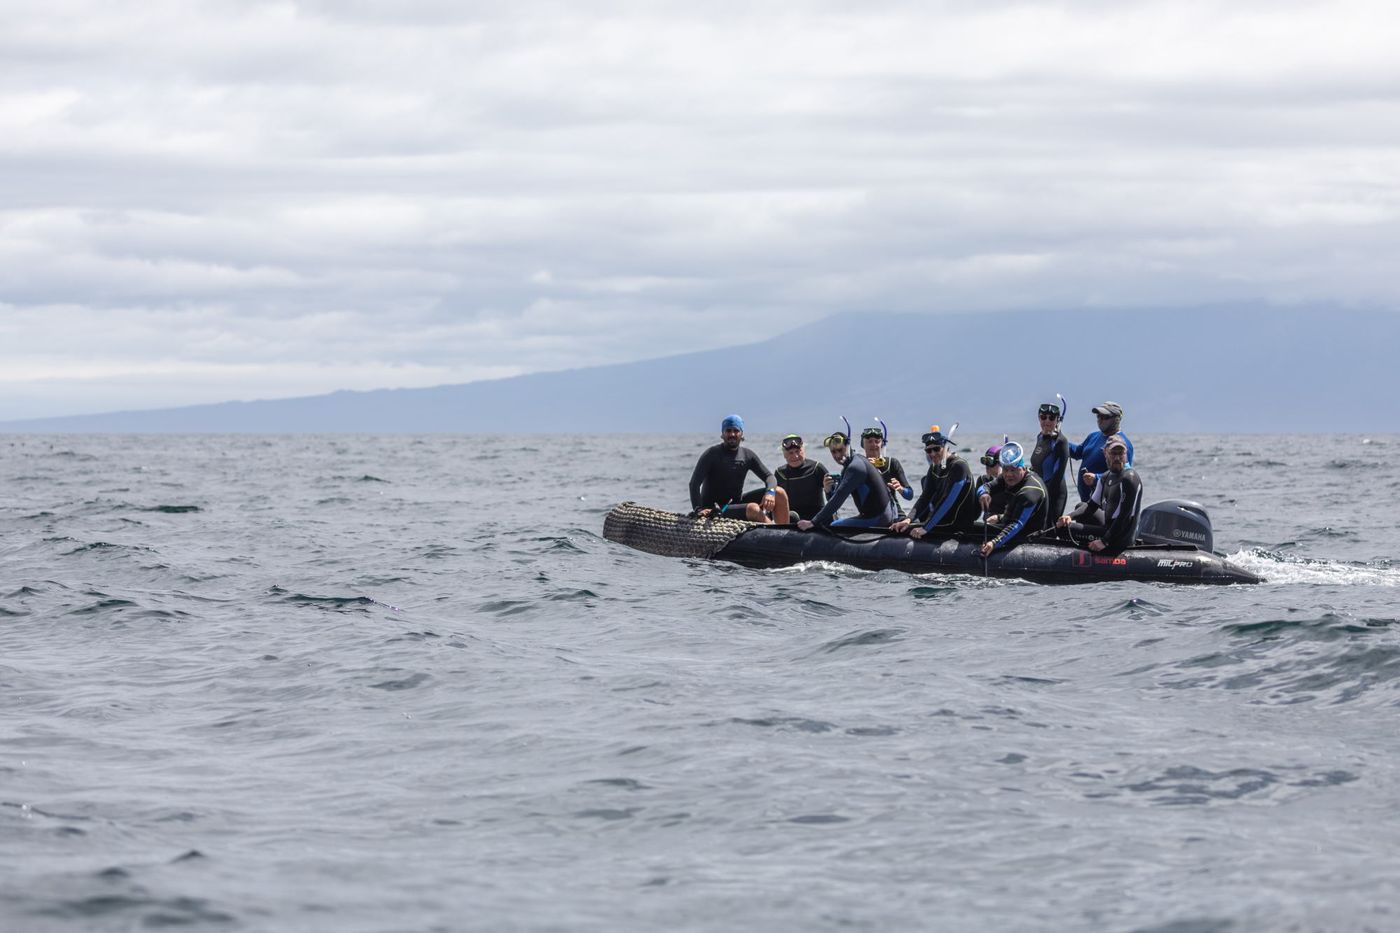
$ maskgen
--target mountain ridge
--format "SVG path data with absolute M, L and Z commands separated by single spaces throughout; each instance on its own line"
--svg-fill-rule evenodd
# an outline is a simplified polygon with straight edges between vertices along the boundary
M 341 390 L 318 395 L 2 422 L 3 433 L 488 433 L 653 432 L 709 430 L 729 411 L 742 412 L 753 430 L 786 431 L 789 425 L 839 423 L 839 414 L 864 422 L 876 414 L 901 425 L 961 421 L 966 429 L 998 430 L 1031 421 L 1037 403 L 1065 394 L 1075 421 L 1106 398 L 1124 404 L 1129 426 L 1155 432 L 1400 431 L 1400 407 L 1393 405 L 1400 383 L 1390 355 L 1400 343 L 1400 313 L 1297 307 L 930 314 L 846 312 L 755 343 L 635 361 L 423 388 Z

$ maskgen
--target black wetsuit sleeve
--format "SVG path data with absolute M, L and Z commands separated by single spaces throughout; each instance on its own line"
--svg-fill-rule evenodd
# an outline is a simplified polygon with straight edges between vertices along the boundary
M 1003 526 L 1001 531 L 992 541 L 994 551 L 1006 548 L 1029 527 L 1034 531 L 1039 531 L 1038 510 L 1043 507 L 1045 492 L 1043 484 L 1032 473 L 1013 496 L 1003 517 Z
M 901 494 L 906 500 L 913 497 L 913 492 L 902 464 L 896 458 L 891 458 L 891 462 L 894 478 L 898 479 L 902 488 Z
M 689 490 L 692 509 L 697 510 L 706 507 L 702 498 L 702 489 L 706 479 L 712 470 L 717 448 L 712 447 L 706 449 L 701 455 L 697 462 L 690 481 Z
M 763 482 L 765 490 L 776 489 L 777 484 L 776 475 L 765 466 L 757 454 L 750 450 L 746 459 L 746 468 Z
M 937 484 L 933 479 L 930 473 L 926 473 L 922 479 L 922 490 L 910 513 L 910 517 L 915 523 L 924 521 L 928 515 L 929 506 Z
M 866 473 L 854 458 L 843 467 L 840 480 L 824 507 L 812 520 L 815 524 L 823 526 L 828 525 L 832 522 L 840 507 L 866 480 Z

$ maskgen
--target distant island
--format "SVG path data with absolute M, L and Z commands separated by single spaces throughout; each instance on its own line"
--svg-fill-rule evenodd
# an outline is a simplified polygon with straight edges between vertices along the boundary
M 936 420 L 961 422 L 965 430 L 994 432 L 1033 425 L 1035 405 L 1061 392 L 1069 400 L 1071 423 L 1090 427 L 1089 408 L 1108 398 L 1124 404 L 1130 428 L 1142 432 L 1400 432 L 1400 378 L 1393 358 L 1400 343 L 1400 312 L 1294 308 L 1209 308 L 1185 310 L 1067 311 L 940 314 L 846 313 L 757 343 L 643 361 L 428 388 L 336 392 L 317 396 L 1 422 L 4 433 L 433 433 L 714 432 L 730 410 L 744 414 L 752 433 L 781 433 L 811 425 L 836 426 L 842 413 L 861 423 L 877 414 L 904 431 Z

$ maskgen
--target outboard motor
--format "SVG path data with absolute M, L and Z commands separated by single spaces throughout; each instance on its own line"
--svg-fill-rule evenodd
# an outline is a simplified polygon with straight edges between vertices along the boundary
M 1213 551 L 1213 532 L 1211 522 L 1203 506 L 1195 502 L 1184 500 L 1165 500 L 1142 508 L 1137 529 L 1137 538 L 1146 544 L 1193 545 L 1201 551 L 1209 552 Z

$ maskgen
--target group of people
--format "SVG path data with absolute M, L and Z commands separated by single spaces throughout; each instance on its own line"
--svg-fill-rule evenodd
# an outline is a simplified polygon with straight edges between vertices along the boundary
M 1021 444 L 1010 440 L 988 448 L 978 461 L 984 470 L 977 478 L 951 442 L 956 423 L 946 434 L 937 424 L 921 436 L 927 464 L 917 500 L 901 461 L 887 453 L 888 431 L 883 424 L 862 429 L 856 451 L 850 429 L 829 434 L 822 442 L 840 472 L 807 457 L 804 438 L 791 433 L 781 440 L 784 465 L 771 473 L 756 453 L 744 446 L 744 421 L 732 414 L 722 420 L 720 442 L 702 452 L 689 483 L 694 517 L 718 515 L 760 523 L 794 524 L 803 531 L 836 527 L 884 528 L 918 539 L 926 536 L 961 537 L 982 529 L 981 557 L 1009 548 L 1035 535 L 1067 540 L 1095 552 L 1117 553 L 1133 544 L 1141 502 L 1142 484 L 1132 465 L 1133 445 L 1122 431 L 1123 406 L 1110 400 L 1092 408 L 1099 427 L 1076 446 L 1061 433 L 1064 399 L 1038 406 L 1039 433 L 1029 458 Z M 1066 470 L 1072 459 L 1081 462 L 1074 482 L 1080 503 L 1065 515 L 1068 496 Z M 761 479 L 763 487 L 745 493 L 742 488 L 749 472 Z M 858 514 L 838 519 L 838 512 L 849 500 Z M 901 501 L 912 502 L 907 514 Z

